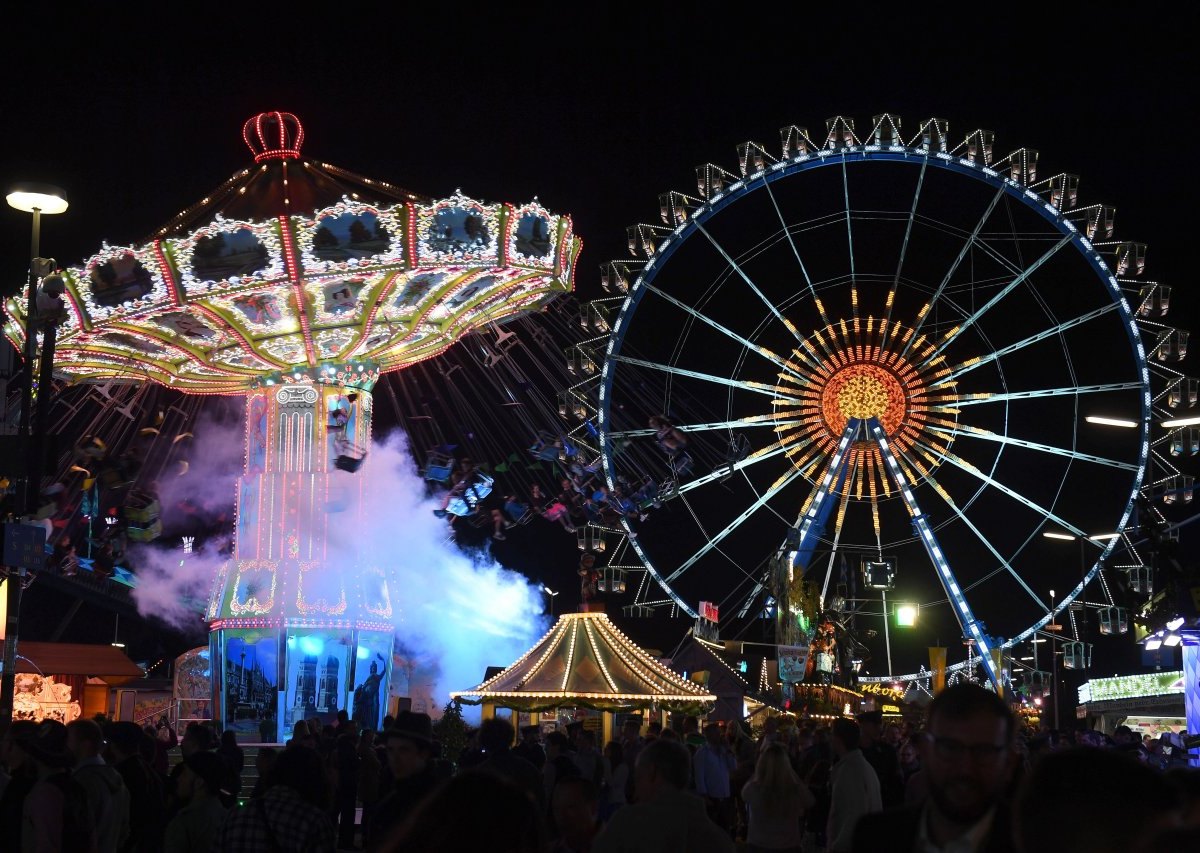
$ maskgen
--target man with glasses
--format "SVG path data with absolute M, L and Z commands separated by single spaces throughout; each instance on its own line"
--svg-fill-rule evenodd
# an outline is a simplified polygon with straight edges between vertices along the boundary
M 1016 721 L 1002 698 L 974 684 L 964 683 L 943 690 L 929 706 L 927 731 L 920 739 L 921 760 L 928 786 L 928 798 L 923 804 L 863 817 L 855 827 L 853 851 L 874 851 L 886 848 L 924 853 L 1007 853 L 1014 849 L 1008 805 L 1003 801 L 1019 757 L 1013 747 Z

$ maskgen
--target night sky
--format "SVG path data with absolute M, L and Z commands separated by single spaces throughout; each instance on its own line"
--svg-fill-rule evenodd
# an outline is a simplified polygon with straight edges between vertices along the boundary
M 162 5 L 131 14 L 92 10 L 11 20 L 0 102 L 0 184 L 36 179 L 64 187 L 72 205 L 66 215 L 44 220 L 42 253 L 74 265 L 108 243 L 133 244 L 251 161 L 239 134 L 245 118 L 265 110 L 293 111 L 304 124 L 306 155 L 437 198 L 460 188 L 477 199 L 523 201 L 535 195 L 551 210 L 570 212 L 584 244 L 577 282 L 581 298 L 599 297 L 599 263 L 626 255 L 625 226 L 658 220 L 657 195 L 671 188 L 695 194 L 693 167 L 709 160 L 736 171 L 735 145 L 749 138 L 777 148 L 777 128 L 796 123 L 819 135 L 832 114 L 852 115 L 863 133 L 877 112 L 899 113 L 909 134 L 926 116 L 948 117 L 955 141 L 976 126 L 995 130 L 997 154 L 1025 146 L 1041 150 L 1040 174 L 1080 173 L 1080 202 L 1115 204 L 1117 236 L 1149 243 L 1146 278 L 1176 285 L 1170 324 L 1193 326 L 1198 301 L 1185 265 L 1192 234 L 1186 124 L 1195 107 L 1195 72 L 1182 31 L 1169 23 L 1093 22 L 1080 16 L 1051 20 L 1026 8 L 998 9 L 985 20 L 927 6 L 878 17 L 859 4 L 837 14 L 762 6 L 701 6 L 684 16 L 649 4 L 573 17 L 565 5 L 508 5 L 495 12 L 447 5 L 441 13 L 387 12 L 350 4 L 309 12 L 208 6 L 184 13 Z M 0 289 L 9 294 L 22 284 L 28 256 L 28 216 L 0 208 Z M 500 556 L 543 581 L 573 584 L 575 548 L 569 541 L 547 555 L 510 548 Z M 934 637 L 920 635 L 899 640 L 896 669 L 911 672 Z M 135 656 L 175 650 L 149 630 Z M 79 631 L 110 630 L 111 617 L 81 618 Z M 684 622 L 645 640 L 662 646 L 683 633 Z M 1112 648 L 1112 670 L 1137 662 Z

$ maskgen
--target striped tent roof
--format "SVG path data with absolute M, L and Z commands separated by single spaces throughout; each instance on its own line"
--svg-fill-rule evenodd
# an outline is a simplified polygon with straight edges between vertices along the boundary
M 507 669 L 470 690 L 451 692 L 451 696 L 472 705 L 486 702 L 520 710 L 538 710 L 561 706 L 586 707 L 601 710 L 622 710 L 655 706 L 669 710 L 704 712 L 712 707 L 717 697 L 666 668 L 630 640 L 601 612 L 565 613 L 539 642 Z

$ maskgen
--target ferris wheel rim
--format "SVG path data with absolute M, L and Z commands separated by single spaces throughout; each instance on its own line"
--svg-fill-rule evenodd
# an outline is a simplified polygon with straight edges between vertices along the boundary
M 689 212 L 688 218 L 672 230 L 631 283 L 612 328 L 601 371 L 598 414 L 601 454 L 606 479 L 612 487 L 616 475 L 610 431 L 609 405 L 612 399 L 616 357 L 620 355 L 626 332 L 643 297 L 671 256 L 707 223 L 740 200 L 781 180 L 828 166 L 844 166 L 849 163 L 897 163 L 940 168 L 987 185 L 1035 213 L 1070 245 L 1105 289 L 1129 341 L 1136 374 L 1142 419 L 1138 429 L 1138 458 L 1130 490 L 1116 530 L 1125 529 L 1144 484 L 1150 451 L 1151 394 L 1148 359 L 1132 310 L 1112 270 L 1089 241 L 1059 210 L 1022 184 L 974 161 L 940 152 L 909 147 L 853 146 L 840 149 L 826 149 L 779 162 L 743 178 Z M 1094 579 L 1117 543 L 1111 539 L 1088 569 L 1081 581 L 1040 619 L 1001 645 L 1005 649 L 1024 641 L 1066 609 Z M 694 617 L 697 613 L 675 590 L 636 538 L 629 541 L 651 576 L 680 609 Z M 621 523 L 630 532 L 627 520 Z

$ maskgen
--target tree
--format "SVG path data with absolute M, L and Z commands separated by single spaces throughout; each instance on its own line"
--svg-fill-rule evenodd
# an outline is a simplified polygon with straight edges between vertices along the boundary
M 360 219 L 355 219 L 351 224 L 349 228 L 349 238 L 351 243 L 360 243 L 370 241 L 372 237 L 370 232 Z
M 314 248 L 338 248 L 339 242 L 330 229 L 323 225 L 318 230 L 314 236 L 313 241 Z
M 464 719 L 460 702 L 456 699 L 446 703 L 440 720 L 433 724 L 433 734 L 442 746 L 442 756 L 454 762 L 467 745 L 469 728 Z

